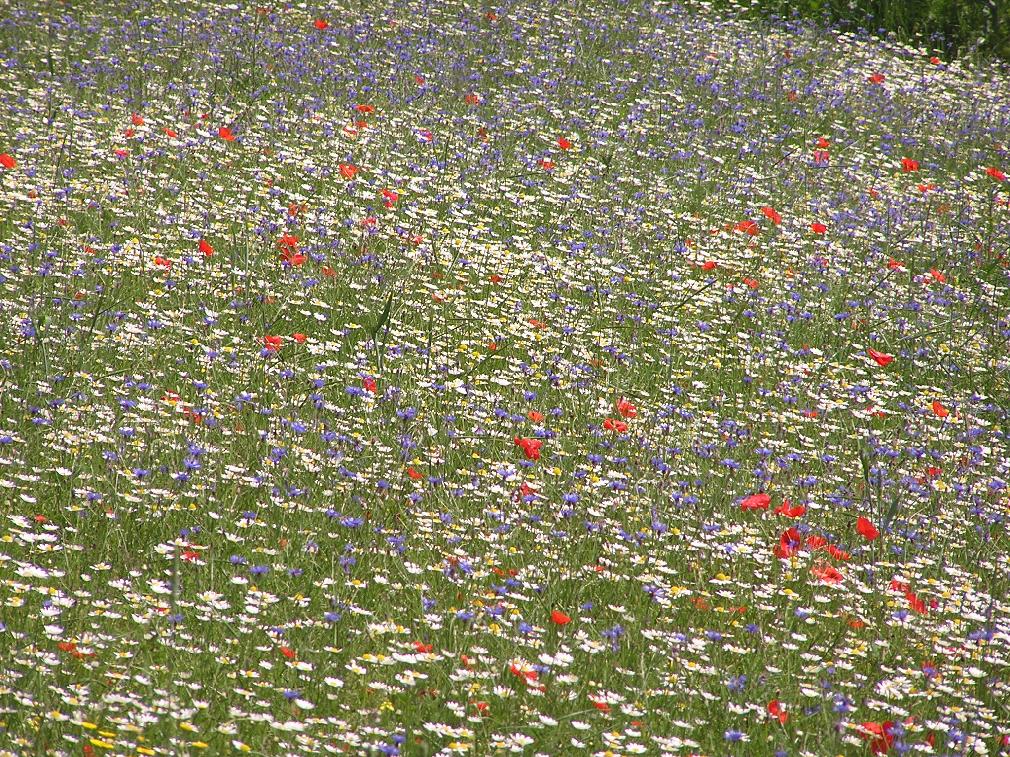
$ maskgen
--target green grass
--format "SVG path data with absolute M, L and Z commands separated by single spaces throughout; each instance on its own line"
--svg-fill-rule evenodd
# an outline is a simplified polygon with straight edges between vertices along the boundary
M 934 754 L 1005 753 L 1006 722 L 1008 341 L 1007 188 L 984 168 L 1006 168 L 1007 87 L 1000 73 L 868 41 L 784 29 L 702 9 L 680 16 L 646 4 L 569 9 L 534 3 L 489 9 L 346 4 L 270 11 L 153 3 L 66 6 L 13 3 L 0 28 L 0 150 L 18 161 L 0 174 L 3 360 L 0 364 L 0 747 L 16 754 L 378 753 L 399 738 L 401 754 L 569 753 L 751 755 L 870 754 L 863 723 L 908 722 L 889 747 L 933 745 Z M 772 551 L 792 525 L 849 553 L 845 560 L 813 546 L 781 559 Z M 297 235 L 301 265 L 282 265 L 281 235 Z M 541 459 L 526 461 L 514 439 L 541 434 Z M 741 511 L 741 499 L 762 490 L 773 498 L 767 512 Z M 867 516 L 882 532 L 873 542 L 856 534 L 856 516 Z M 785 499 L 808 509 L 795 520 L 773 513 Z M 816 578 L 824 564 L 845 576 L 837 587 Z M 896 357 L 884 368 L 866 356 L 869 347 Z M 785 707 L 786 723 L 768 713 L 773 699 Z

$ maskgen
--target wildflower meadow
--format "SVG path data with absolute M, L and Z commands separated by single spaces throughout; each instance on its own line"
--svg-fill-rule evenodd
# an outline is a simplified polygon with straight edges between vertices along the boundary
M 1010 755 L 1010 70 L 799 21 L 771 22 L 700 2 L 506 0 L 495 5 L 422 0 L 218 3 L 189 0 L 0 0 L 0 755 L 755 755 Z

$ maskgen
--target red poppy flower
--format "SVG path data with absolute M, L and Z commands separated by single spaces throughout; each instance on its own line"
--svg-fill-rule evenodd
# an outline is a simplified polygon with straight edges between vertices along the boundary
M 781 559 L 786 559 L 791 557 L 797 553 L 802 545 L 803 541 L 800 533 L 794 526 L 782 532 L 779 542 L 775 547 L 774 552 L 775 556 Z
M 336 270 L 330 266 L 325 266 L 325 265 L 320 268 L 322 274 L 327 277 L 332 278 L 336 276 Z
M 157 255 L 154 259 L 154 263 L 155 265 L 169 269 L 171 268 L 172 264 L 171 260 L 165 258 Z
M 510 667 L 510 672 L 519 677 L 524 679 L 528 682 L 534 682 L 538 680 L 538 674 L 536 670 L 528 669 L 524 669 L 513 663 Z
M 359 170 L 357 167 L 352 164 L 340 164 L 339 170 L 344 179 L 351 180 L 355 177 Z
M 427 653 L 431 653 L 433 650 L 433 645 L 429 643 L 429 644 L 416 640 L 411 643 L 416 652 L 424 654 Z
M 277 245 L 281 253 L 281 260 L 293 266 L 301 266 L 305 261 L 305 256 L 297 252 L 297 246 L 299 242 L 299 238 L 293 235 L 285 234 L 278 239 Z
M 275 352 L 279 351 L 282 345 L 283 338 L 281 336 L 267 335 L 263 337 L 263 342 L 266 349 L 270 352 Z
M 545 170 L 550 171 L 555 168 L 555 163 L 549 159 L 545 158 L 540 161 L 541 167 Z
M 792 505 L 788 500 L 784 500 L 774 511 L 775 514 L 781 515 L 790 518 L 795 518 L 802 517 L 806 512 L 806 508 L 803 504 L 797 505 Z
M 568 150 L 572 147 L 572 142 L 562 136 L 558 138 L 557 143 L 560 149 L 564 150 Z
M 544 420 L 544 416 L 542 413 L 535 411 L 529 411 L 527 414 L 528 419 L 535 423 L 539 423 Z
M 782 220 L 782 215 L 770 206 L 763 206 L 761 209 L 762 214 L 771 221 L 775 225 L 779 225 Z
M 207 257 L 213 256 L 214 251 L 213 246 L 205 239 L 201 239 L 198 246 L 200 252 Z
M 928 614 L 928 609 L 924 601 L 913 592 L 907 592 L 905 595 L 906 601 L 908 601 L 910 607 L 915 613 L 923 615 Z
M 889 750 L 894 740 L 892 732 L 894 724 L 891 720 L 883 723 L 869 722 L 862 722 L 859 727 L 864 731 L 860 734 L 864 740 L 870 741 L 870 748 L 871 754 L 886 754 Z
M 823 547 L 828 543 L 826 538 L 817 534 L 813 534 L 807 537 L 805 544 L 808 550 L 817 550 Z
M 172 129 L 168 127 L 164 127 L 163 130 L 164 134 L 170 138 L 174 139 L 178 137 L 177 132 Z
M 539 460 L 541 455 L 541 449 L 543 444 L 542 440 L 538 439 L 523 437 L 515 437 L 514 444 L 521 448 L 526 458 L 534 461 Z
M 68 653 L 77 659 L 81 659 L 94 656 L 94 653 L 84 653 L 79 650 L 75 642 L 72 641 L 68 642 L 57 642 L 57 648 Z
M 0 156 L 0 165 L 7 169 L 14 169 L 17 165 L 16 161 L 10 154 L 6 153 L 2 153 Z
M 936 56 L 932 56 L 929 58 L 929 62 L 933 65 L 940 65 L 941 63 L 941 59 Z
M 607 430 L 612 430 L 620 434 L 626 433 L 629 427 L 626 422 L 610 418 L 606 418 L 603 423 L 603 428 Z
M 985 170 L 987 175 L 997 181 L 1003 182 L 1007 180 L 1006 174 L 1001 170 L 995 167 L 987 167 Z M 4 156 L 0 156 L 0 162 L 2 162 Z
M 878 73 L 874 73 L 868 77 L 868 82 L 872 84 L 879 85 L 883 83 L 886 78 L 884 74 Z
M 826 149 L 830 147 L 830 142 L 826 137 L 821 136 L 817 141 L 815 147 L 819 149 Z
M 518 495 L 521 497 L 529 497 L 531 496 L 536 497 L 539 493 L 537 489 L 525 481 L 518 487 Z M 513 576 L 515 574 L 515 570 L 511 568 Z M 501 569 L 496 569 L 497 571 Z
M 556 609 L 551 612 L 551 621 L 555 624 L 561 626 L 565 625 L 571 622 L 571 617 Z
M 852 555 L 833 544 L 829 544 L 826 549 L 829 555 L 835 559 L 842 561 L 848 561 Z
M 235 136 L 229 127 L 220 127 L 218 130 L 218 136 L 222 139 L 226 141 L 231 142 L 235 141 L 236 137 Z
M 839 584 L 844 578 L 843 574 L 831 565 L 824 564 L 815 566 L 811 569 L 811 573 L 819 580 L 824 583 L 833 584 Z
M 635 418 L 637 415 L 637 407 L 622 396 L 617 403 L 617 410 L 620 415 L 625 418 Z
M 290 336 L 296 343 L 301 344 L 305 342 L 307 338 L 305 334 L 300 332 L 298 333 L 294 333 Z
M 903 262 L 897 260 L 893 258 L 889 258 L 888 267 L 891 270 L 901 270 L 905 267 Z
M 741 504 L 741 510 L 747 511 L 758 510 L 766 510 L 769 506 L 771 499 L 769 495 L 764 493 L 757 493 L 745 497 Z
M 760 232 L 760 226 L 754 220 L 746 219 L 735 224 L 734 229 L 745 233 L 752 236 L 757 236 Z
M 281 646 L 280 651 L 286 658 L 290 659 L 294 659 L 296 656 L 296 652 L 292 649 L 286 646 Z
M 811 231 L 815 234 L 822 235 L 826 232 L 827 228 L 823 223 L 817 222 L 811 222 L 810 227 Z
M 856 524 L 856 531 L 862 536 L 869 541 L 873 541 L 879 537 L 879 531 L 870 520 L 863 516 L 858 516 Z
M 695 596 L 690 598 L 690 603 L 698 609 L 704 611 L 710 608 L 709 604 L 705 598 L 700 596 Z M 598 566 L 598 572 L 600 572 L 599 569 L 603 566 Z
M 913 159 L 907 157 L 903 157 L 901 162 L 902 172 L 915 172 L 919 170 L 919 162 Z
M 930 276 L 938 283 L 946 283 L 947 279 L 945 275 L 941 272 L 934 268 L 931 268 L 929 271 Z
M 377 385 L 375 379 L 371 377 L 366 377 L 362 379 L 362 385 L 365 390 L 373 394 L 377 392 Z
M 131 121 L 133 125 L 138 127 L 144 125 L 145 119 L 141 115 L 134 113 L 131 117 Z
M 381 192 L 384 202 L 385 208 L 393 208 L 399 197 L 397 193 L 389 189 L 383 189 Z
M 325 19 L 317 18 L 313 23 L 313 25 L 316 29 L 321 31 L 326 29 L 329 27 L 329 23 Z
M 474 93 L 468 93 L 464 98 L 464 103 L 471 105 L 476 105 L 480 103 L 481 99 L 479 95 Z
M 788 714 L 782 704 L 777 700 L 771 700 L 767 706 L 767 710 L 770 715 L 778 720 L 781 724 L 785 724 L 788 719 Z
M 932 403 L 931 408 L 933 412 L 937 417 L 941 418 L 945 418 L 949 416 L 949 410 L 938 400 L 934 400 Z
M 716 269 L 718 265 L 715 261 L 709 260 L 704 262 L 701 266 L 702 270 L 707 272 Z
M 891 363 L 895 358 L 891 355 L 881 353 L 871 348 L 867 350 L 868 355 L 881 367 L 885 367 Z
M 760 285 L 757 280 L 749 277 L 743 277 L 742 282 L 751 289 L 758 289 Z

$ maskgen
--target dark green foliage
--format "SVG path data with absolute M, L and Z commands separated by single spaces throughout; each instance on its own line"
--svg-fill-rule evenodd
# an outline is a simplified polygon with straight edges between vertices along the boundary
M 950 56 L 979 54 L 1010 60 L 1010 0 L 756 0 L 754 6 L 762 15 L 785 17 L 799 15 L 823 20 L 832 25 L 850 31 L 864 30 L 874 34 L 895 33 L 900 39 L 917 43 Z

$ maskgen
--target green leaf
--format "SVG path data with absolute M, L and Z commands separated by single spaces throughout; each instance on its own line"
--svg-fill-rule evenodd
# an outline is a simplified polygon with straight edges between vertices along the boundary
M 370 336 L 374 340 L 378 333 L 388 321 L 390 316 L 393 299 L 393 292 L 390 292 L 386 302 L 385 306 L 376 323 L 370 332 Z

